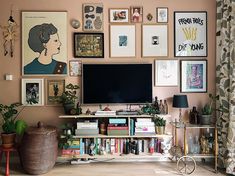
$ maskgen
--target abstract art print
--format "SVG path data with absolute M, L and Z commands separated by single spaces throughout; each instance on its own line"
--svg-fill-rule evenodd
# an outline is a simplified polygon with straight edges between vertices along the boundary
M 45 75 L 50 76 L 67 75 L 67 12 L 30 12 L 22 12 L 22 71 L 23 75 Z
M 47 80 L 47 105 L 58 105 L 62 104 L 60 102 L 60 97 L 65 90 L 65 80 Z
M 104 34 L 102 33 L 74 33 L 74 57 L 79 58 L 104 58 Z
M 181 92 L 187 92 L 185 93 L 194 92 L 207 92 L 207 60 L 181 60 Z
M 110 23 L 128 23 L 129 21 L 129 9 L 123 8 L 117 8 L 113 9 L 109 9 L 109 19 Z
M 110 25 L 110 57 L 135 57 L 136 53 L 135 46 L 136 48 L 135 35 L 135 25 Z
M 174 39 L 175 37 L 174 46 L 174 56 L 179 57 L 206 57 L 207 55 L 207 12 L 200 11 L 190 12 L 182 11 L 184 12 L 174 12 Z
M 70 76 L 80 76 L 81 75 L 82 67 L 82 62 L 79 60 L 70 60 L 69 63 L 69 70 Z
M 43 79 L 27 79 L 23 78 L 22 81 L 22 104 L 26 106 L 40 106 L 44 105 L 44 88 L 43 83 L 44 85 Z
M 99 3 L 98 4 L 94 3 L 90 3 L 88 4 L 83 4 L 83 31 L 102 31 L 103 29 L 103 4 Z
M 157 10 L 157 22 L 160 23 L 167 23 L 168 21 L 168 8 L 166 7 L 158 7 Z

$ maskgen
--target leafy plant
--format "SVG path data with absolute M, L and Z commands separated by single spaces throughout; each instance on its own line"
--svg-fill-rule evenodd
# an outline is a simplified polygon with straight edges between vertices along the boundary
M 213 109 L 213 106 L 217 99 L 218 101 L 219 99 L 219 95 L 214 96 L 211 94 L 209 94 L 210 101 L 208 105 L 207 103 L 203 108 L 202 111 L 202 115 L 210 115 L 214 112 L 212 111 L 217 109 Z
M 153 120 L 155 124 L 155 126 L 165 126 L 166 124 L 166 120 L 165 120 L 162 118 L 158 116 L 157 116 L 153 118 Z
M 64 132 L 59 141 L 58 146 L 60 149 L 65 149 L 69 148 L 70 145 L 73 141 L 73 136 L 72 134 L 68 134 L 68 130 L 71 130 L 71 132 L 73 127 L 71 123 L 67 123 L 65 124 L 64 124 L 60 127 L 62 130 Z
M 13 103 L 9 105 L 10 106 L 6 105 L 0 104 L 0 113 L 3 119 L 3 121 L 2 128 L 4 133 L 15 133 L 15 132 L 20 135 L 23 134 L 27 126 L 26 122 L 22 120 L 17 119 L 17 118 L 20 113 L 24 108 L 24 107 L 18 112 L 17 108 L 21 106 L 23 104 L 19 103 Z
M 147 114 L 151 115 L 160 114 L 159 109 L 158 111 L 154 105 L 149 103 L 149 104 L 144 105 L 141 109 L 141 110 L 143 114 Z
M 75 104 L 75 100 L 77 99 L 76 93 L 78 92 L 75 90 L 79 89 L 79 86 L 78 85 L 74 85 L 70 83 L 71 84 L 66 85 L 66 89 L 68 89 L 63 93 L 62 94 L 60 98 L 60 102 L 64 104 Z

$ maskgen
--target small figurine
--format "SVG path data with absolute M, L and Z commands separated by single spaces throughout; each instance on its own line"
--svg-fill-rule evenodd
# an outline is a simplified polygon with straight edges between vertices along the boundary
M 93 143 L 90 144 L 90 149 L 89 154 L 92 156 L 96 155 L 95 154 L 95 144 Z
M 209 152 L 209 145 L 208 141 L 205 137 L 203 134 L 200 140 L 201 146 L 202 154 L 208 154 Z
M 88 108 L 86 112 L 86 115 L 90 115 L 91 113 L 90 109 Z

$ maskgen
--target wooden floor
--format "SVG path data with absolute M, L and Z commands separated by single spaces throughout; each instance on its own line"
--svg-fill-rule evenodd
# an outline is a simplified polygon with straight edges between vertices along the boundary
M 64 162 L 62 163 L 56 163 L 55 167 L 49 172 L 42 176 L 167 176 L 182 175 L 177 172 L 176 167 L 176 162 L 163 162 L 157 161 L 159 162 L 94 162 L 86 164 L 82 164 L 72 165 L 69 163 Z M 226 175 L 220 172 L 216 174 L 211 166 L 206 166 L 198 161 L 197 163 L 198 165 L 195 172 L 190 175 L 195 176 L 212 176 L 214 175 L 219 176 Z M 10 165 L 10 175 L 18 175 L 16 176 L 26 175 L 20 165 L 20 164 L 15 163 Z M 4 170 L 3 165 L 1 169 L 1 174 L 4 175 Z

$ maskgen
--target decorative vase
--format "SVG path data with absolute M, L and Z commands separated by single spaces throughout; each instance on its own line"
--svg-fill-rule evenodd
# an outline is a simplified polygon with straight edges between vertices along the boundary
M 211 119 L 212 115 L 201 115 L 200 121 L 201 125 L 210 125 L 211 123 Z
M 74 107 L 75 105 L 72 103 L 68 103 L 70 104 L 63 104 L 65 114 L 67 115 L 71 115 L 71 111 Z
M 155 130 L 156 134 L 165 134 L 165 126 L 155 126 Z
M 9 148 L 13 147 L 15 143 L 16 133 L 8 133 L 10 134 L 6 133 L 1 133 L 2 143 L 3 148 Z

